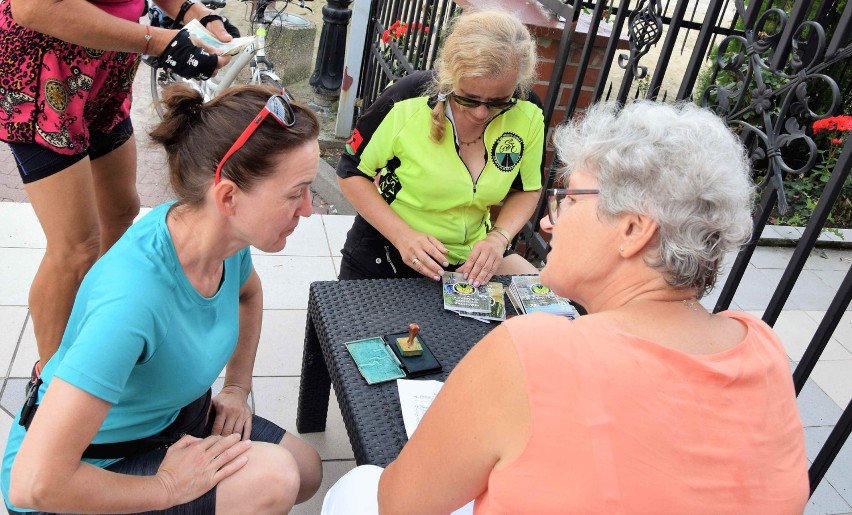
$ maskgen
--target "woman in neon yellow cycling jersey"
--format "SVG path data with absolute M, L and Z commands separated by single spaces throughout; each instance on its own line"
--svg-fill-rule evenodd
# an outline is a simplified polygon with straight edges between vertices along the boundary
M 416 72 L 391 85 L 360 118 L 337 169 L 341 189 L 359 213 L 344 245 L 340 279 L 426 276 L 438 280 L 445 269 L 465 273 L 475 285 L 486 282 L 495 274 L 537 273 L 533 266 L 517 254 L 507 254 L 510 242 L 532 215 L 540 195 L 545 134 L 541 101 L 528 89 L 535 76 L 536 52 L 533 38 L 522 24 L 503 12 L 485 11 L 459 16 L 452 27 L 433 71 Z M 503 203 L 497 220 L 491 220 L 490 207 Z

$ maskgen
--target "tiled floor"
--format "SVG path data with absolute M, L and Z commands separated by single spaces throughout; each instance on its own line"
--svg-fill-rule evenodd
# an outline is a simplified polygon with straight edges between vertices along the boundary
M 256 366 L 253 401 L 256 412 L 290 430 L 295 430 L 295 414 L 309 283 L 316 280 L 334 280 L 344 237 L 353 217 L 316 214 L 303 220 L 283 251 L 276 254 L 254 253 L 254 262 L 264 285 L 264 323 Z M 0 392 L 0 434 L 6 434 L 13 414 L 21 407 L 22 385 L 35 358 L 35 342 L 26 306 L 28 289 L 43 251 L 45 242 L 29 203 L 0 202 L 0 275 L 0 360 L 4 378 Z M 806 435 L 809 460 L 813 459 L 842 410 L 852 397 L 852 312 L 847 312 L 799 400 Z M 776 326 L 793 364 L 800 358 L 824 312 L 837 280 L 825 278 L 828 271 L 842 275 L 849 268 L 852 251 L 816 250 L 792 298 L 801 307 L 783 312 Z M 327 432 L 302 435 L 318 449 L 324 461 L 325 480 L 320 494 L 304 506 L 297 507 L 297 513 L 317 513 L 326 488 L 354 465 L 353 456 L 336 404 L 333 400 Z M 761 314 L 790 255 L 790 250 L 759 247 L 734 302 L 738 308 Z M 808 506 L 808 514 L 852 513 L 852 444 L 847 444 Z M 704 302 L 709 306 L 715 300 L 712 296 Z
M 255 412 L 294 432 L 309 283 L 318 280 L 332 280 L 336 278 L 341 246 L 353 217 L 316 215 L 302 220 L 297 230 L 288 240 L 285 250 L 277 254 L 253 253 L 255 266 L 264 283 L 264 309 L 263 330 L 256 362 L 253 400 Z M 13 415 L 21 408 L 23 384 L 36 357 L 35 341 L 26 305 L 29 286 L 44 251 L 45 241 L 30 205 L 25 203 L 0 202 L 0 226 L 4 227 L 0 240 L 0 328 L 0 367 L 3 379 L 0 395 L 0 438 L 4 441 Z M 337 405 L 333 402 L 326 433 L 302 435 L 305 439 L 317 448 L 324 461 L 325 479 L 321 493 L 305 505 L 297 507 L 296 513 L 317 513 L 326 488 L 354 465 L 352 452 Z

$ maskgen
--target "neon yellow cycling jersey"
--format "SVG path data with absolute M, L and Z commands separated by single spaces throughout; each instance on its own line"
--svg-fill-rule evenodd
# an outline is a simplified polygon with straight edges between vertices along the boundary
M 534 92 L 528 100 L 519 99 L 514 107 L 497 115 L 486 127 L 483 137 L 487 153 L 485 166 L 475 183 L 460 156 L 452 122 L 447 118 L 445 136 L 439 143 L 431 140 L 431 110 L 436 100 L 421 93 L 432 77 L 429 70 L 409 75 L 388 88 L 362 116 L 347 143 L 347 152 L 342 156 L 336 173 L 343 178 L 359 175 L 373 179 L 379 174 L 378 187 L 381 195 L 394 211 L 415 230 L 434 236 L 447 247 L 449 263 L 456 265 L 465 262 L 473 244 L 484 238 L 491 226 L 490 207 L 505 199 L 510 190 L 533 191 L 540 189 L 543 169 L 544 125 L 542 108 Z

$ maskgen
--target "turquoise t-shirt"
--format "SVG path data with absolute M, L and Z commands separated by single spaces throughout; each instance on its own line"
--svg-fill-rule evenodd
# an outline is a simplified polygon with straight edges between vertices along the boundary
M 170 203 L 157 207 L 130 228 L 125 234 L 89 271 L 79 289 L 65 333 L 57 352 L 44 366 L 39 401 L 55 376 L 113 405 L 92 443 L 109 443 L 133 440 L 159 433 L 175 419 L 180 409 L 202 395 L 215 381 L 234 351 L 239 333 L 239 291 L 253 269 L 248 247 L 225 260 L 223 279 L 217 294 L 205 298 L 193 288 L 180 265 L 165 219 Z M 18 423 L 19 413 L 13 422 L 3 459 L 0 487 L 7 506 L 18 511 L 8 500 L 10 470 L 26 431 Z M 86 460 L 104 468 L 118 460 Z

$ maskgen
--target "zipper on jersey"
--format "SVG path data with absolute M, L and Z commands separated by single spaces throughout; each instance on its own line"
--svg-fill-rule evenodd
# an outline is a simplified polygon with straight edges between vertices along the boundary
M 389 248 L 388 246 L 384 246 L 385 251 L 386 253 L 386 257 L 387 261 L 390 265 L 395 275 L 397 275 L 397 270 L 391 259 L 390 255 Z

